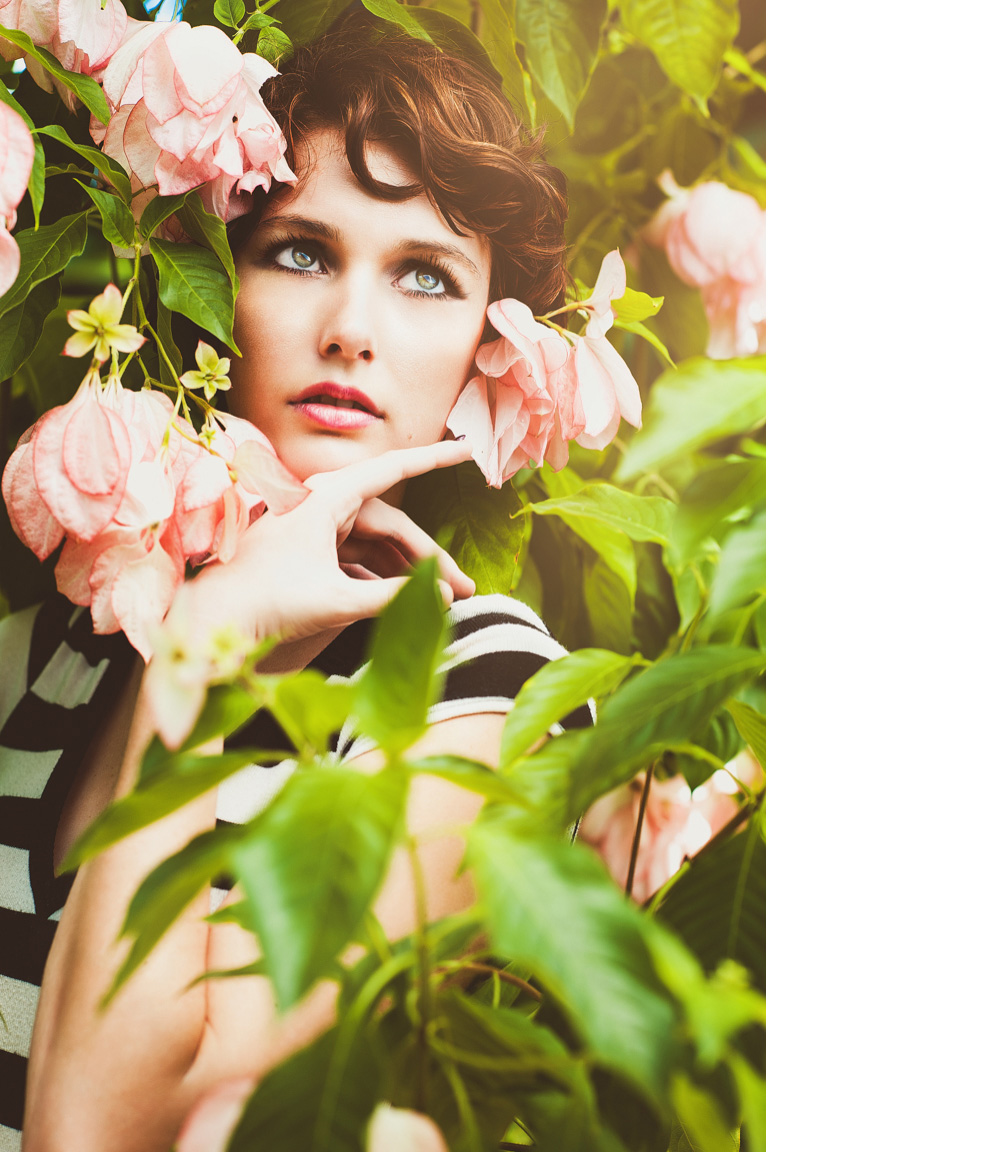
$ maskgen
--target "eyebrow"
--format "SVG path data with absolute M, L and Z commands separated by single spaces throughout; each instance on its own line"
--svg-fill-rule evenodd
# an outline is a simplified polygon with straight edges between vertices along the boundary
M 416 253 L 445 258 L 460 264 L 468 273 L 478 279 L 482 278 L 482 269 L 458 247 L 441 241 L 415 238 L 400 241 L 394 250 L 400 255 Z M 261 230 L 270 227 L 289 227 L 332 244 L 340 243 L 343 237 L 340 229 L 321 220 L 290 213 L 268 216 L 258 225 Z

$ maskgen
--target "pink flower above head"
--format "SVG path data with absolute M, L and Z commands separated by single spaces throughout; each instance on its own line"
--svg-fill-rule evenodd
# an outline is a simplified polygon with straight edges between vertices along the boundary
M 207 208 L 228 222 L 249 209 L 249 193 L 256 187 L 269 188 L 273 179 L 293 183 L 296 179 L 284 159 L 286 141 L 258 94 L 262 83 L 277 72 L 259 56 L 241 53 L 219 28 L 178 23 L 159 25 L 162 31 L 140 29 L 128 38 L 108 64 L 104 89 L 114 111 L 107 128 L 92 119 L 90 131 L 106 152 L 133 172 L 133 192 L 155 184 L 162 195 L 181 194 L 197 187 Z
M 668 170 L 660 176 L 659 184 L 670 196 L 642 232 L 647 243 L 663 248 L 677 276 L 686 283 L 701 290 L 710 332 L 707 354 L 717 359 L 751 355 L 765 351 L 765 212 L 753 197 L 713 180 L 688 189 L 679 187 Z
M 16 280 L 20 265 L 20 249 L 10 233 L 16 222 L 16 210 L 26 191 L 34 159 L 34 144 L 30 131 L 20 116 L 6 104 L 0 104 L 0 295 L 4 295 Z

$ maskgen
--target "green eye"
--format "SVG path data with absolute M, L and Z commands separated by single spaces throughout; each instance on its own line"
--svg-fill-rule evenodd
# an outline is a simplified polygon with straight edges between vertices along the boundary
M 416 274 L 416 280 L 417 284 L 422 290 L 433 291 L 438 288 L 441 283 L 440 278 L 432 273 L 427 271 L 423 271 Z
M 292 259 L 296 266 L 304 269 L 309 267 L 314 263 L 314 259 L 310 254 L 300 248 L 292 251 Z

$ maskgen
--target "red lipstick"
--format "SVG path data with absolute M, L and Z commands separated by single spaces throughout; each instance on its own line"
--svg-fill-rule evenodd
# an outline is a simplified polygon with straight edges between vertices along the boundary
M 366 427 L 383 416 L 367 395 L 358 389 L 327 381 L 313 385 L 306 389 L 295 399 L 290 402 L 306 419 L 324 429 L 334 431 L 354 431 Z

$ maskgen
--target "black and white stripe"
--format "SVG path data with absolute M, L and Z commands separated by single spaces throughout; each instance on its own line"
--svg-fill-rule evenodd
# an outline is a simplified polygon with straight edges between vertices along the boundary
M 73 878 L 53 876 L 54 841 L 63 805 L 86 750 L 126 682 L 136 657 L 122 634 L 100 637 L 91 634 L 89 613 L 60 598 L 0 620 L 0 1007 L 8 1027 L 0 1026 L 0 1152 L 19 1152 L 28 1048 L 45 961 Z M 431 722 L 478 714 L 508 712 L 521 686 L 546 663 L 566 653 L 533 611 L 507 596 L 488 595 L 457 602 L 447 614 L 452 636 L 443 656 L 444 683 L 441 698 L 430 711 Z M 288 760 L 250 765 L 220 785 L 216 811 L 219 824 L 245 823 L 275 796 L 294 770 L 293 747 L 269 713 L 261 712 L 227 741 L 227 748 L 258 746 L 288 750 Z M 351 680 L 362 670 L 373 621 L 361 621 L 347 628 L 311 665 L 331 679 Z M 353 737 L 349 725 L 331 738 L 331 750 L 347 762 L 373 747 L 368 739 Z M 592 723 L 592 710 L 583 706 L 552 727 L 554 733 Z M 232 883 L 221 876 L 212 887 L 213 908 L 224 898 Z

